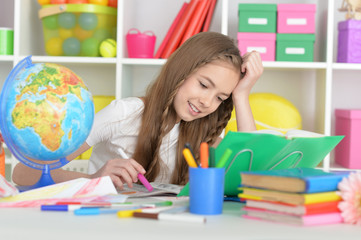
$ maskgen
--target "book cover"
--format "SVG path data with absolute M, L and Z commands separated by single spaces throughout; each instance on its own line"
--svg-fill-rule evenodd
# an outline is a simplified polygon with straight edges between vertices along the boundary
M 192 36 L 197 33 L 197 25 L 198 25 L 204 22 L 204 17 L 207 9 L 206 9 L 208 4 L 210 0 L 200 0 L 200 1 L 197 6 L 197 7 L 194 12 L 191 19 L 190 20 L 188 26 L 185 30 L 184 34 L 181 41 L 180 45 L 184 43 L 186 40 Z
M 287 204 L 279 202 L 253 200 L 249 199 L 250 200 L 246 200 L 245 206 L 258 209 L 270 210 L 273 211 L 283 213 L 295 215 L 310 215 L 335 212 L 340 212 L 338 205 L 340 201 L 333 201 L 317 203 L 309 204 L 297 205 Z
M 217 1 L 218 0 L 210 0 L 211 2 L 209 8 L 204 24 L 202 28 L 202 32 L 206 32 L 210 29 L 209 28 L 213 15 L 214 11 Z
M 309 226 L 320 225 L 331 224 L 342 223 L 343 221 L 341 214 L 339 212 L 319 214 L 312 215 L 298 216 L 280 213 L 272 211 L 264 210 L 260 210 L 252 208 L 244 207 L 243 210 L 247 212 L 241 217 L 249 217 L 254 219 L 271 221 L 274 222 L 289 224 L 296 225 Z
M 240 173 L 242 186 L 274 190 L 291 192 L 310 193 L 321 192 L 336 191 L 338 183 L 345 177 L 349 176 L 349 172 L 327 172 L 320 169 L 310 168 L 293 168 L 289 169 L 280 169 L 252 171 L 245 171 Z
M 298 167 L 315 168 L 338 143 L 342 140 L 343 136 L 327 136 L 306 131 L 302 131 L 301 137 L 297 137 L 287 138 L 283 135 L 277 135 L 266 133 L 259 133 L 258 131 L 250 132 L 234 132 L 230 131 L 219 144 L 215 151 L 216 164 L 224 152 L 228 149 L 232 150 L 232 154 L 226 164 L 225 187 L 225 193 L 229 195 L 238 195 L 237 189 L 241 181 L 240 171 L 264 170 L 277 169 L 285 169 Z
M 269 201 L 286 203 L 295 205 L 299 205 L 317 203 L 333 201 L 340 201 L 341 197 L 335 191 L 318 193 L 292 193 L 277 191 L 260 189 L 252 188 L 242 188 L 243 192 L 238 194 L 238 197 L 248 200 L 248 199 L 253 200 L 262 200 Z
M 188 3 L 186 2 L 184 2 L 176 17 L 170 27 L 167 33 L 157 51 L 154 58 L 160 58 L 165 47 L 170 38 L 170 37 L 174 31 L 175 28 L 188 5 Z
M 197 6 L 200 0 L 191 0 L 186 8 L 184 13 L 181 17 L 174 30 L 162 53 L 161 58 L 165 59 L 170 57 L 170 56 L 178 47 L 179 46 L 185 31 L 188 26 L 190 21 Z

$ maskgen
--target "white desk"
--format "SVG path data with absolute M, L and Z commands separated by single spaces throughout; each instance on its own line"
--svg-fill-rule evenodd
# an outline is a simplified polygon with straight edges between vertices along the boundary
M 151 239 L 180 239 L 184 240 L 207 239 L 228 240 L 224 237 L 231 237 L 229 240 L 237 239 L 267 240 L 272 239 L 282 239 L 293 240 L 297 239 L 308 240 L 314 239 L 321 240 L 325 239 L 328 240 L 354 240 L 361 239 L 361 227 L 344 224 L 329 225 L 314 227 L 300 227 L 254 220 L 244 219 L 241 216 L 240 203 L 232 202 L 225 202 L 223 215 L 207 217 L 207 223 L 203 224 L 193 223 L 158 221 L 158 220 L 134 218 L 117 218 L 115 214 L 109 215 L 87 216 L 76 216 L 71 212 L 42 212 L 38 209 L 12 208 L 0 208 L 0 239 L 32 239 L 36 240 L 47 239 L 55 240 L 80 239 L 89 240 L 94 239 L 98 240 L 117 239 L 125 240 L 130 239 L 142 239 L 146 240 Z

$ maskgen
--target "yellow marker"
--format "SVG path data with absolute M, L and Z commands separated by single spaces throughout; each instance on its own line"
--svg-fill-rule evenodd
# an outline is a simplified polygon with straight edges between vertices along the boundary
M 136 210 L 122 210 L 117 212 L 118 219 L 119 218 L 126 218 L 133 217 L 133 213 L 136 212 L 140 212 L 143 210 L 139 209 L 134 209 Z
M 187 148 L 186 148 L 184 149 L 183 150 L 183 154 L 185 159 L 190 167 L 198 168 L 196 167 L 198 167 L 192 155 L 191 151 Z

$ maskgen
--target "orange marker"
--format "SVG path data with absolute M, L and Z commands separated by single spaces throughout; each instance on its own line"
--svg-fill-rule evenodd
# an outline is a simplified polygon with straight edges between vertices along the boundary
M 185 159 L 190 167 L 198 168 L 196 167 L 198 167 L 192 155 L 192 154 L 188 148 L 184 148 L 183 150 L 183 154 Z
M 209 155 L 208 144 L 206 142 L 202 142 L 200 146 L 200 157 L 201 167 L 204 168 L 208 168 L 208 163 Z

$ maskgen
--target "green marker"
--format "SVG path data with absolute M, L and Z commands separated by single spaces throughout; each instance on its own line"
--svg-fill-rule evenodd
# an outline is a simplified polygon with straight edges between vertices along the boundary
M 209 150 L 209 167 L 211 168 L 215 167 L 215 149 L 214 147 L 210 147 Z
M 232 153 L 232 150 L 231 150 L 227 148 L 220 159 L 216 165 L 216 168 L 221 168 L 225 167 L 226 164 Z

